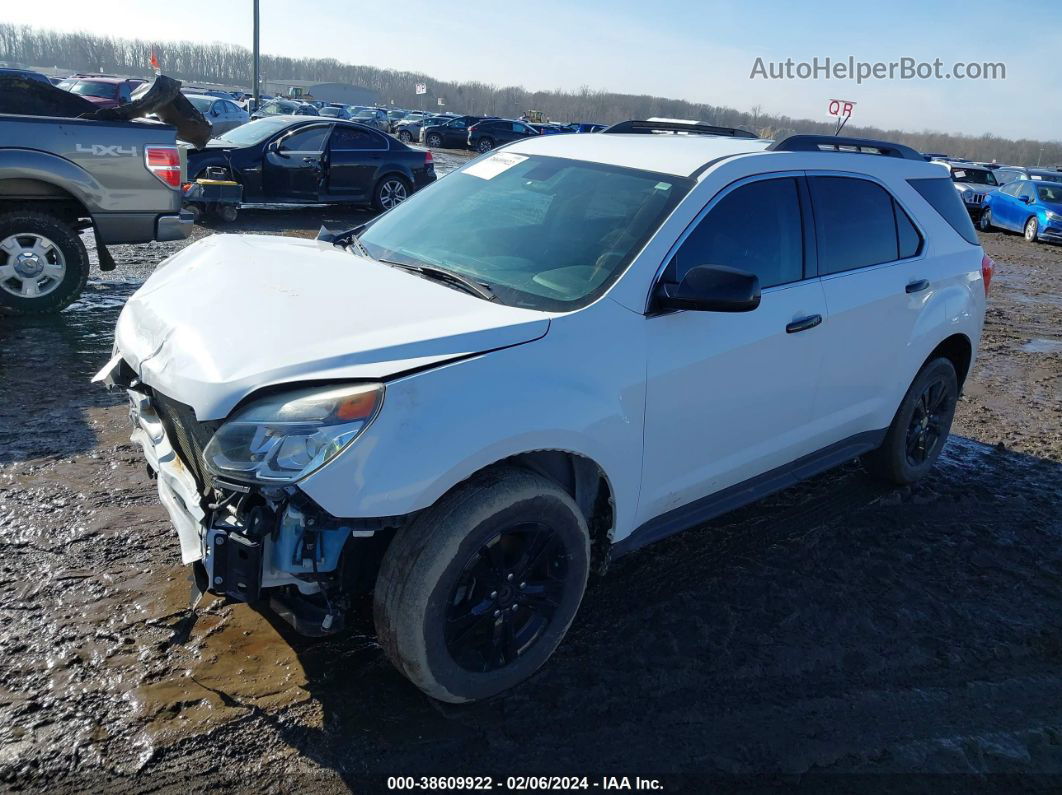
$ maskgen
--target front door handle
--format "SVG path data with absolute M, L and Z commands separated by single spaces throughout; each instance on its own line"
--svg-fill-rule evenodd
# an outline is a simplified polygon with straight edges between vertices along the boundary
M 819 325 L 822 321 L 822 316 L 819 314 L 815 314 L 794 321 L 787 324 L 786 329 L 786 333 L 794 333 L 810 329 Z
M 929 288 L 930 282 L 925 279 L 915 281 L 911 282 L 906 285 L 905 290 L 909 294 L 923 291 Z

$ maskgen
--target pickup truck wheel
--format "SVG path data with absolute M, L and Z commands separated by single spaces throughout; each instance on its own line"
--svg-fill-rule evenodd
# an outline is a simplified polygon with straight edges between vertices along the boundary
M 89 270 L 88 254 L 79 236 L 70 225 L 49 213 L 22 211 L 0 215 L 0 305 L 19 314 L 34 314 L 60 311 L 77 299 L 85 285 Z
M 900 485 L 907 484 L 921 478 L 932 468 L 948 437 L 958 398 L 957 376 L 953 365 L 947 358 L 937 358 L 927 363 L 918 374 L 902 401 L 881 447 L 863 457 L 864 466 L 874 475 Z
M 380 211 L 388 210 L 404 201 L 410 194 L 408 182 L 402 177 L 395 175 L 390 175 L 382 178 L 377 184 L 373 194 L 373 206 Z
M 475 476 L 443 497 L 395 537 L 384 555 L 374 593 L 374 620 L 381 645 L 394 665 L 428 696 L 456 704 L 486 698 L 520 683 L 542 666 L 563 638 L 582 600 L 589 569 L 589 534 L 583 515 L 570 496 L 551 481 L 533 472 L 515 468 L 502 468 Z

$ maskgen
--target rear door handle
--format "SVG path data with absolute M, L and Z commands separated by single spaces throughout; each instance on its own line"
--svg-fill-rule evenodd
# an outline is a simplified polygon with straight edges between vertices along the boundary
M 911 282 L 906 285 L 905 289 L 908 294 L 920 292 L 929 288 L 930 282 L 925 279 L 915 281 Z
M 819 325 L 822 321 L 822 317 L 819 313 L 793 321 L 787 324 L 786 329 L 786 333 L 794 333 L 810 329 Z

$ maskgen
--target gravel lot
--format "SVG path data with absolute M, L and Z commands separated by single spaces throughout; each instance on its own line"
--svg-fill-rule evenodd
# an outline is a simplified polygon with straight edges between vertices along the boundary
M 342 637 L 309 642 L 248 607 L 207 599 L 193 615 L 176 539 L 129 435 L 124 401 L 87 383 L 109 355 L 113 326 L 122 303 L 174 244 L 113 248 L 119 270 L 92 280 L 83 300 L 54 319 L 0 319 L 0 774 L 7 787 L 163 789 L 382 789 L 389 774 L 662 774 L 677 789 L 688 775 L 757 775 L 764 782 L 830 774 L 1062 774 L 1062 247 L 1029 244 L 1014 234 L 987 234 L 982 243 L 997 262 L 982 351 L 959 408 L 953 436 L 934 475 L 912 489 L 888 490 L 869 480 L 855 463 L 624 559 L 592 586 L 566 642 L 545 669 L 518 690 L 482 704 L 455 708 L 431 703 L 391 669 L 364 622 Z M 231 230 L 313 236 L 322 222 L 339 229 L 362 217 L 359 213 L 306 208 L 245 210 Z M 1058 786 L 1062 779 L 1027 778 L 1025 784 Z M 907 787 L 910 778 L 879 779 Z M 832 779 L 847 788 L 861 779 Z

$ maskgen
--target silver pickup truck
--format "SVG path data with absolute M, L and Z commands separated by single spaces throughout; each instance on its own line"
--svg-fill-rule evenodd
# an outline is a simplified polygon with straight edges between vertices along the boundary
M 181 211 L 182 162 L 173 126 L 134 121 L 106 121 L 0 113 L 0 308 L 23 314 L 59 311 L 77 299 L 87 280 L 90 260 L 79 233 L 90 228 L 94 230 L 101 271 L 115 267 L 105 245 L 185 238 L 191 229 L 192 215 Z

